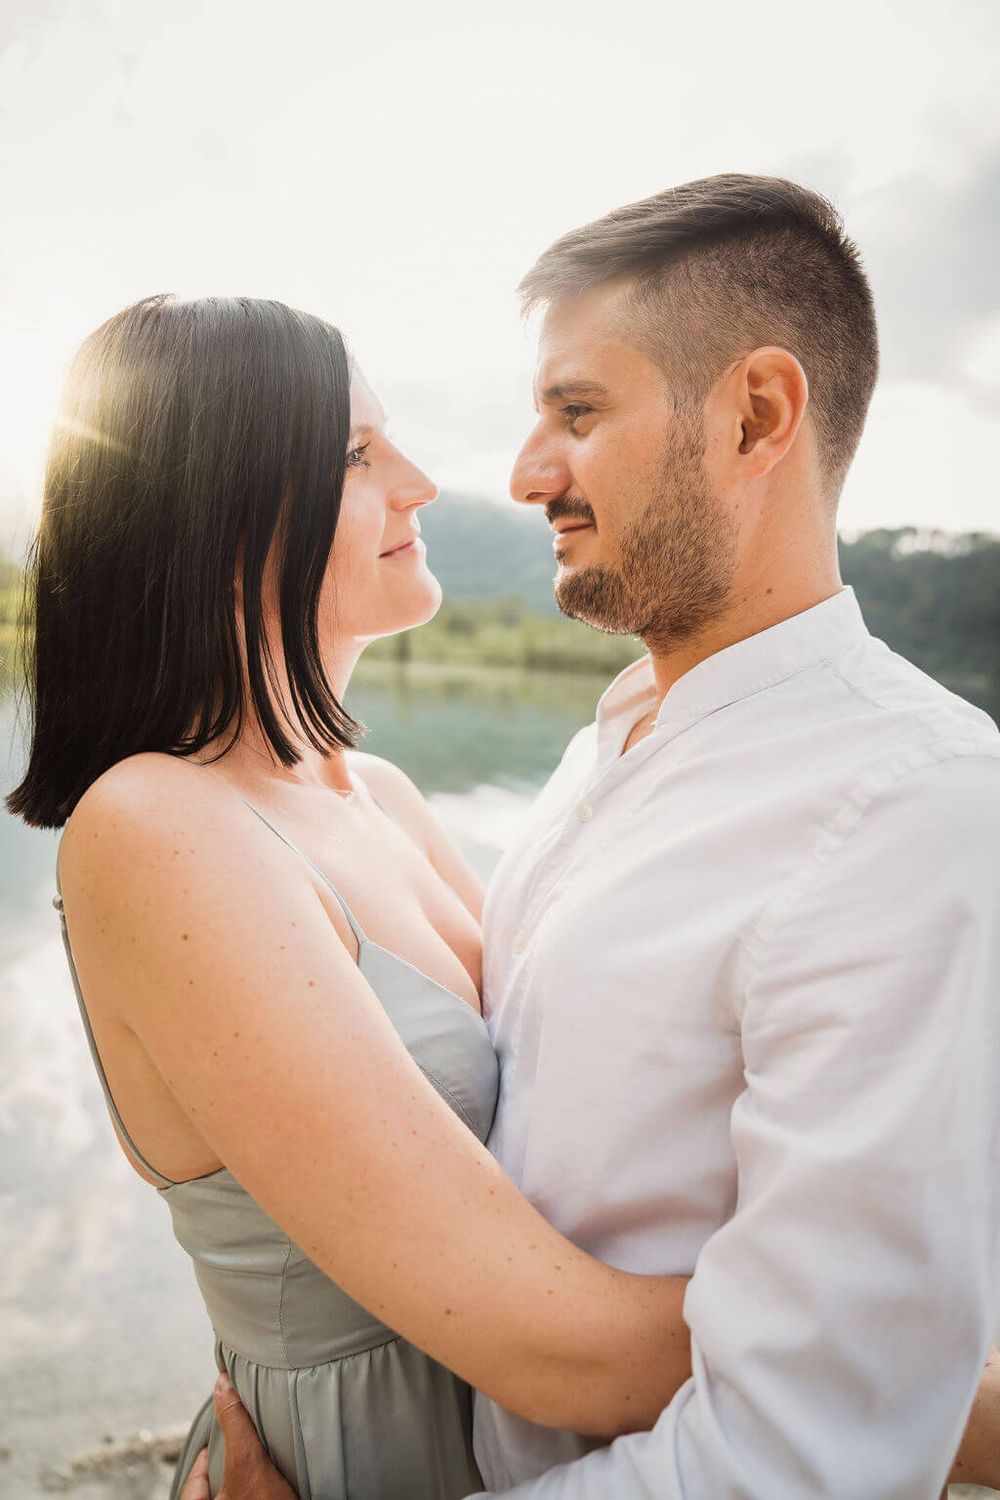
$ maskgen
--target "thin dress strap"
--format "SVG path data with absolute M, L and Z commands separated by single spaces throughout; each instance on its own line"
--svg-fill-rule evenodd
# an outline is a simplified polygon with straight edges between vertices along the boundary
M 364 945 L 368 940 L 362 928 L 344 898 L 321 869 L 315 863 L 264 816 L 258 809 L 239 794 L 245 804 L 284 843 L 308 865 L 331 891 L 336 898 L 360 946 Z
M 108 1108 L 126 1153 L 153 1178 L 159 1188 L 171 1187 L 177 1184 L 153 1167 L 138 1149 L 131 1137 L 117 1108 L 99 1052 L 82 991 L 69 940 L 59 878 L 57 850 L 55 877 L 57 892 L 52 903 L 60 917 L 62 937 L 82 1022 L 93 1062 L 100 1081 Z
M 314 862 L 277 828 L 251 803 L 238 792 L 241 800 L 279 839 L 311 868 L 331 891 L 339 904 L 360 947 L 365 945 L 368 939 L 345 899 L 325 874 Z M 177 757 L 186 763 L 200 769 L 207 769 L 204 765 L 187 757 Z

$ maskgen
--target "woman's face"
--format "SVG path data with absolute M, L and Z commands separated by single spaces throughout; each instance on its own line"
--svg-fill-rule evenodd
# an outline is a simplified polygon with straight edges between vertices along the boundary
M 441 587 L 427 567 L 424 544 L 420 539 L 419 509 L 437 497 L 437 486 L 393 445 L 385 433 L 386 413 L 359 368 L 354 365 L 351 386 L 351 431 L 342 504 L 321 602 L 321 629 L 338 641 L 354 640 L 364 642 L 424 623 L 435 614 L 441 602 Z

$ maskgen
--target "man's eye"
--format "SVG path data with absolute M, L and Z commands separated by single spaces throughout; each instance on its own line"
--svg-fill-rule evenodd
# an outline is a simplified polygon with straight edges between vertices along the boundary
M 570 427 L 573 427 L 576 422 L 583 416 L 590 413 L 593 409 L 588 406 L 575 404 L 571 404 L 561 408 L 561 412 L 567 420 Z
M 366 468 L 370 467 L 370 463 L 366 460 L 364 456 L 371 444 L 367 443 L 351 450 L 347 453 L 345 462 L 347 467 L 361 467 Z

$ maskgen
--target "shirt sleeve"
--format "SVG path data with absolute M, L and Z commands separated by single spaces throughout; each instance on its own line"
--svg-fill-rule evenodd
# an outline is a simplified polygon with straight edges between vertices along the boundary
M 1000 1013 L 1000 759 L 987 754 L 956 756 L 908 773 L 846 805 L 787 889 L 777 895 L 749 939 L 742 1019 L 746 1087 L 733 1108 L 731 1130 L 739 1177 L 736 1213 L 704 1244 L 684 1310 L 692 1333 L 693 1374 L 650 1433 L 633 1435 L 506 1493 L 527 1500 L 937 1500 L 956 1451 L 1000 1312 Z

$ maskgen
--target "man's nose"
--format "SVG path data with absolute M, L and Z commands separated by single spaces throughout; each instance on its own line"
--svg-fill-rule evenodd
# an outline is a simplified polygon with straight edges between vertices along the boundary
M 515 462 L 510 479 L 510 492 L 513 499 L 520 503 L 542 505 L 564 493 L 569 488 L 571 478 L 568 468 L 556 454 L 529 441 L 522 449 Z

